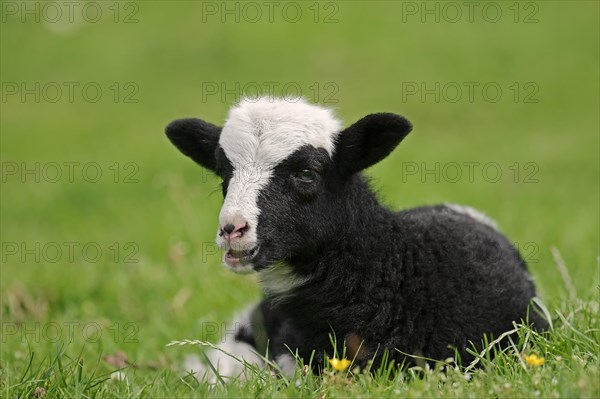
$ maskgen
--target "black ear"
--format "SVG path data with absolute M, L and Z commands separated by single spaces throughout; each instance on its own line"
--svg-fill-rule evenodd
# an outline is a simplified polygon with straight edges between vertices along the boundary
M 166 134 L 171 142 L 184 154 L 200 165 L 215 172 L 216 166 L 216 161 L 215 154 L 222 128 L 199 119 L 190 118 L 180 119 L 171 122 L 166 128 Z
M 334 162 L 344 174 L 354 174 L 378 162 L 390 154 L 393 150 L 412 129 L 412 124 L 402 116 L 390 113 L 377 113 L 368 115 L 358 121 L 341 132 L 338 137 L 334 155 Z

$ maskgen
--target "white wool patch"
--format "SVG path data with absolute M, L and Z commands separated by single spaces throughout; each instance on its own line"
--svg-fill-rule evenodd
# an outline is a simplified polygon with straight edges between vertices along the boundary
M 277 300 L 283 300 L 294 289 L 306 283 L 309 279 L 308 277 L 301 277 L 295 274 L 293 270 L 289 265 L 282 263 L 278 263 L 259 272 L 259 278 L 267 294 L 276 295 Z
M 224 339 L 216 345 L 222 350 L 212 349 L 206 353 L 208 359 L 218 372 L 221 377 L 225 380 L 239 377 L 243 379 L 245 367 L 243 363 L 238 360 L 239 358 L 249 364 L 261 367 L 264 365 L 264 360 L 256 351 L 254 347 L 244 342 L 236 341 L 235 334 L 242 326 L 251 332 L 251 321 L 250 314 L 257 305 L 253 305 L 237 315 L 226 329 Z M 186 357 L 183 365 L 185 372 L 192 372 L 199 381 L 206 380 L 212 383 L 216 383 L 218 379 L 209 365 L 202 363 L 196 355 Z
M 287 377 L 293 377 L 297 368 L 297 363 L 295 358 L 290 354 L 284 354 L 276 356 L 275 362 L 278 366 L 283 374 Z
M 499 230 L 496 222 L 492 219 L 486 215 L 479 211 L 471 207 L 455 204 L 450 203 L 446 203 L 445 206 L 450 209 L 456 212 L 464 214 L 483 224 L 487 225 L 495 229 L 495 230 Z
M 336 139 L 343 125 L 330 110 L 299 100 L 293 102 L 282 99 L 261 98 L 259 99 L 245 99 L 230 110 L 221 134 L 219 142 L 234 169 L 221 210 L 219 219 L 221 227 L 235 220 L 245 220 L 250 228 L 236 244 L 240 248 L 249 249 L 255 246 L 257 242 L 256 232 L 260 213 L 257 203 L 260 190 L 268 185 L 274 167 L 300 148 L 306 145 L 324 149 L 332 156 Z M 225 240 L 217 235 L 217 244 L 226 248 Z

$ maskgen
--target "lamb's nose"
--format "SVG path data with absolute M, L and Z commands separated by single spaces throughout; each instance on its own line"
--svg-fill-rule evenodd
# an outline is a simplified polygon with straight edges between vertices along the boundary
M 227 224 L 221 229 L 224 231 L 229 234 L 233 232 L 235 228 L 236 227 L 232 224 Z
M 224 237 L 225 240 L 229 241 L 232 239 L 240 237 L 248 230 L 248 226 L 246 222 L 242 222 L 238 224 L 229 223 L 224 226 L 220 228 L 220 235 Z

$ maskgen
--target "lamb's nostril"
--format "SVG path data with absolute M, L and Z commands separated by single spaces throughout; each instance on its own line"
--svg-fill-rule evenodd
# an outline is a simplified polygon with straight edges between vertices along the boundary
M 225 240 L 228 241 L 242 237 L 246 231 L 250 228 L 246 222 L 242 221 L 241 223 L 227 223 L 223 226 L 219 228 L 219 236 L 224 237 Z
M 232 234 L 232 236 L 236 236 L 237 235 L 241 238 L 248 229 L 249 228 L 247 224 L 242 225 L 244 226 L 237 226 Z
M 230 234 L 235 230 L 235 226 L 232 224 L 227 224 L 221 229 L 224 231 L 228 234 Z

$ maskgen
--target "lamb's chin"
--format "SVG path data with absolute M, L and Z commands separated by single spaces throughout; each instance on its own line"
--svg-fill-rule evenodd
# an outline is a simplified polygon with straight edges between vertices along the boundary
M 244 266 L 232 267 L 224 262 L 224 266 L 229 270 L 237 274 L 244 275 L 256 273 L 256 272 L 252 264 L 242 265 Z

